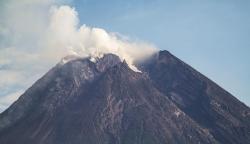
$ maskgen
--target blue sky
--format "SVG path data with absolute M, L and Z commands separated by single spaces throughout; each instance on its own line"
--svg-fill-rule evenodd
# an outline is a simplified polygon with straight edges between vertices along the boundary
M 96 27 L 100 27 L 110 31 L 114 31 L 134 38 L 151 42 L 161 49 L 166 49 L 210 78 L 248 105 L 250 105 L 250 17 L 250 1 L 246 0 L 183 0 L 111 0 L 107 1 L 93 0 L 85 0 L 79 1 L 75 0 L 72 4 L 78 11 L 81 23 Z
M 214 81 L 245 103 L 250 106 L 250 1 L 248 0 L 142 0 L 37 0 L 27 0 L 23 1 L 15 0 L 2 0 L 0 3 L 0 73 L 1 77 L 0 82 L 0 112 L 6 108 L 40 77 L 59 61 L 59 58 L 52 59 L 50 54 L 56 52 L 58 57 L 62 56 L 63 49 L 48 49 L 46 43 L 49 38 L 47 32 L 51 17 L 51 9 L 55 5 L 69 5 L 71 8 L 61 9 L 63 13 L 68 15 L 58 24 L 66 22 L 69 27 L 69 32 L 72 28 L 74 34 L 78 34 L 75 25 L 77 18 L 70 18 L 78 12 L 79 22 L 79 26 L 85 24 L 89 27 L 98 27 L 110 32 L 116 32 L 129 37 L 130 39 L 148 42 L 153 44 L 160 49 L 167 50 L 193 67 Z M 75 11 L 70 9 L 74 7 Z

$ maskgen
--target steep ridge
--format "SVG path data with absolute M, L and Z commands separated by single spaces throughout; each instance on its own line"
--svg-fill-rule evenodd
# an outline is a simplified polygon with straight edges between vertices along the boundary
M 167 51 L 161 51 L 156 55 L 146 62 L 139 64 L 142 70 L 146 72 L 149 76 L 153 82 L 155 87 L 167 96 L 172 101 L 182 110 L 194 120 L 198 123 L 203 127 L 207 128 L 217 140 L 221 143 L 230 144 L 234 144 L 238 143 L 242 144 L 246 144 L 250 143 L 250 109 L 246 105 L 242 103 L 226 91 L 212 81 L 207 78 L 171 54 Z
M 0 144 L 83 144 L 164 144 L 168 143 L 175 144 L 200 144 L 198 143 L 209 144 L 223 143 L 230 144 L 248 144 L 250 140 L 250 112 L 249 108 L 213 82 L 168 52 L 162 51 L 147 60 L 138 62 L 137 66 L 142 72 L 136 72 L 130 69 L 124 60 L 123 63 L 119 57 L 112 54 L 107 54 L 100 58 L 75 58 L 65 59 L 54 67 L 22 95 L 19 99 L 0 115 Z
M 79 59 L 71 61 L 63 65 L 58 65 L 48 72 L 44 77 L 39 80 L 10 107 L 0 116 L 1 129 L 0 130 L 0 144 L 12 144 L 16 143 L 23 144 L 69 144 L 78 144 L 82 143 L 91 144 L 147 144 L 184 143 L 217 143 L 208 130 L 201 127 L 177 107 L 164 95 L 155 88 L 147 76 L 133 71 L 128 67 L 125 61 L 121 62 L 118 57 L 110 54 L 105 56 L 101 59 L 97 59 L 95 63 L 87 59 Z

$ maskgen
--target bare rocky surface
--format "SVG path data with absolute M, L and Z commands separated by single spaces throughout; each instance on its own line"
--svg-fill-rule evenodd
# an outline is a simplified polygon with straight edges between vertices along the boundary
M 94 62 L 88 58 L 82 59 L 74 59 L 65 63 L 60 63 L 53 68 L 24 93 L 20 98 L 5 111 L 0 114 L 0 143 L 3 144 L 168 144 L 215 144 L 219 143 L 234 144 L 248 144 L 250 139 L 250 112 L 249 108 L 210 80 L 166 51 L 162 51 L 146 61 L 138 63 L 138 66 L 142 72 L 135 72 L 128 67 L 125 61 L 121 61 L 118 57 L 112 54 L 108 54 Z
M 246 144 L 250 143 L 250 109 L 244 104 L 238 100 L 236 98 L 216 84 L 198 72 L 194 69 L 177 58 L 167 51 L 162 51 L 155 55 L 148 61 L 140 64 L 141 69 L 147 73 L 153 82 L 155 87 L 164 94 L 174 103 L 185 113 L 200 125 L 208 130 L 213 135 L 215 139 L 221 143 L 226 144 Z

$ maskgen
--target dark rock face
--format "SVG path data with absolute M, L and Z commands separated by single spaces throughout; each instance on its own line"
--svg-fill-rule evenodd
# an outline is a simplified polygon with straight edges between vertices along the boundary
M 168 143 L 179 144 L 187 143 L 194 144 L 202 143 L 207 144 L 226 143 L 247 144 L 250 140 L 250 109 L 211 81 L 187 65 L 176 58 L 166 51 L 163 51 L 146 62 L 138 64 L 143 73 L 138 73 L 131 70 L 127 65 L 125 61 L 121 62 L 118 56 L 110 54 L 105 55 L 102 59 L 97 59 L 95 63 L 86 58 L 73 60 L 63 65 L 59 64 L 56 66 L 30 88 L 12 105 L 4 112 L 0 116 L 0 144 L 7 144 L 109 144 L 164 144 Z
M 210 80 L 171 54 L 166 51 L 161 51 L 148 62 L 140 65 L 141 69 L 142 69 L 148 73 L 155 86 L 158 90 L 164 94 L 173 102 L 185 113 L 201 126 L 209 130 L 209 132 L 213 135 L 215 139 L 221 143 L 230 144 L 235 144 L 237 143 L 246 144 L 250 143 L 250 109 L 227 92 Z

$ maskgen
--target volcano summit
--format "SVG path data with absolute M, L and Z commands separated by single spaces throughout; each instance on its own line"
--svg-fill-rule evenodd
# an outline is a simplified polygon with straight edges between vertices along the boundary
M 3 144 L 115 144 L 164 144 L 168 143 L 175 144 L 250 144 L 250 109 L 226 91 L 210 80 L 171 54 L 167 51 L 161 51 L 146 60 L 135 63 L 140 72 L 135 72 L 127 65 L 126 61 L 121 61 L 118 56 L 111 54 L 106 54 L 102 58 L 98 58 L 94 61 L 89 58 L 78 58 L 68 59 L 58 64 L 48 72 L 31 87 L 15 102 L 5 111 L 0 116 L 0 143 Z

